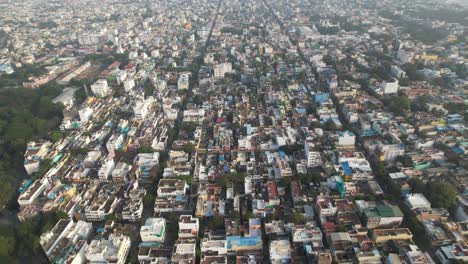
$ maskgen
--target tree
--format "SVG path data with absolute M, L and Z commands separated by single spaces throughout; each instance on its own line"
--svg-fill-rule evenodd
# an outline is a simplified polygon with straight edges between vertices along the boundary
M 329 119 L 324 125 L 324 129 L 330 131 L 336 131 L 337 127 L 335 123 L 332 119 Z
M 146 208 L 150 208 L 154 206 L 154 203 L 155 199 L 153 194 L 149 192 L 147 192 L 143 200 L 144 207 Z
M 412 156 L 406 155 L 402 155 L 404 156 L 398 156 L 396 159 L 396 161 L 402 163 L 404 167 L 412 167 L 413 165 L 413 161 L 411 157 Z
M 398 115 L 402 115 L 402 114 L 410 109 L 410 104 L 409 99 L 405 96 L 393 96 L 386 100 L 386 104 L 387 104 L 391 111 Z
M 145 97 L 152 96 L 154 94 L 155 88 L 153 84 L 152 85 L 151 81 L 147 80 L 144 85 L 144 95 Z
M 15 248 L 16 242 L 14 231 L 13 229 L 4 227 L 6 228 L 2 228 L 0 238 L 0 256 L 12 256 L 14 252 Z
M 431 182 L 427 183 L 424 194 L 431 203 L 432 207 L 439 208 L 444 208 L 449 209 L 453 208 L 456 204 L 456 200 L 458 192 L 454 186 L 447 182 L 443 182 L 439 181 L 440 182 Z
M 152 153 L 156 151 L 150 146 L 144 145 L 137 148 L 137 153 Z
M 195 151 L 195 147 L 194 144 L 188 143 L 187 145 L 186 143 L 183 147 L 183 151 L 189 154 L 191 154 Z
M 2 184 L 0 184 L 0 209 L 2 209 L 2 210 L 6 207 L 13 197 L 15 193 L 14 182 L 16 181 L 10 176 L 4 176 L 0 179 L 2 179 Z
M 212 217 L 207 219 L 207 222 L 206 227 L 210 230 L 215 230 L 224 229 L 224 217 L 215 215 L 217 216 L 215 216 Z
M 105 216 L 105 221 L 112 221 L 117 222 L 118 219 L 117 218 L 115 214 L 109 214 Z

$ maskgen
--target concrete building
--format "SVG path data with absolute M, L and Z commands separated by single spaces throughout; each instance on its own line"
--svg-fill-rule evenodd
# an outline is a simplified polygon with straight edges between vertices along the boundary
M 353 148 L 355 144 L 356 137 L 354 133 L 350 131 L 339 131 L 338 134 L 338 147 L 345 148 Z
M 375 229 L 373 232 L 373 239 L 376 244 L 382 244 L 388 241 L 393 240 L 399 240 L 410 241 L 411 243 L 413 235 L 412 234 L 408 228 L 396 228 L 394 229 Z
M 135 86 L 135 80 L 132 78 L 126 78 L 128 79 L 124 80 L 123 85 L 124 83 L 124 90 L 127 92 L 131 91 Z
M 164 242 L 166 233 L 166 220 L 163 218 L 147 218 L 144 225 L 141 226 L 140 231 L 140 235 L 143 242 Z
M 311 168 L 315 167 L 319 167 L 322 166 L 323 162 L 321 158 L 320 152 L 316 151 L 313 151 L 314 145 L 308 142 L 305 142 L 305 143 L 304 147 L 307 161 L 307 167 Z
M 91 90 L 94 94 L 95 96 L 100 97 L 107 97 L 109 94 L 109 87 L 106 79 L 100 79 L 91 85 Z
M 366 224 L 366 227 L 370 229 L 388 227 L 396 227 L 400 225 L 403 219 L 403 214 L 398 206 L 385 204 L 381 203 L 358 200 L 356 204 Z
M 198 236 L 199 228 L 199 219 L 190 215 L 181 215 L 179 219 L 179 231 L 178 238 L 181 239 L 195 238 Z
M 24 192 L 20 194 L 17 201 L 20 206 L 24 206 L 32 204 L 44 191 L 49 185 L 49 183 L 48 179 L 44 177 L 42 179 L 34 181 Z
M 86 252 L 86 258 L 89 263 L 97 264 L 98 263 L 111 263 L 122 264 L 126 263 L 127 258 L 131 244 L 131 239 L 127 236 L 116 236 L 111 234 L 108 239 L 101 238 L 100 240 L 92 240 Z
M 381 87 L 380 87 L 383 94 L 394 94 L 398 93 L 399 87 L 399 82 L 400 81 L 396 80 L 392 82 L 383 81 L 381 84 Z
M 214 66 L 214 77 L 217 78 L 224 78 L 225 74 L 233 72 L 232 71 L 232 64 L 227 62 L 225 63 L 221 63 Z
M 189 88 L 189 75 L 187 74 L 181 74 L 179 77 L 177 84 L 178 90 L 185 90 Z
M 407 198 L 406 199 L 406 203 L 411 210 L 430 210 L 431 208 L 431 203 L 426 199 L 424 195 L 419 193 L 414 193 L 416 194 L 409 194 Z
M 290 263 L 292 259 L 292 254 L 291 246 L 289 240 L 275 240 L 271 241 L 269 250 L 270 254 L 270 262 L 273 264 L 277 264 Z

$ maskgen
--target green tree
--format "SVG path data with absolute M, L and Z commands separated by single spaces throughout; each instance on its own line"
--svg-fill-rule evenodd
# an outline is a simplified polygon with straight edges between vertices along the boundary
M 443 208 L 450 209 L 454 207 L 456 203 L 456 199 L 458 193 L 455 187 L 451 184 L 447 182 L 443 182 L 439 181 L 440 182 L 431 182 L 427 183 L 424 194 L 431 203 L 432 207 L 439 208 Z
M 143 200 L 144 207 L 146 208 L 150 208 L 154 206 L 154 204 L 155 198 L 153 194 L 149 192 L 147 192 Z

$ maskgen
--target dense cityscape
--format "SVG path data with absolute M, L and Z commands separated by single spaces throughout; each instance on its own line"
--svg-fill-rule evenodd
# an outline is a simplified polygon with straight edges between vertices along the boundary
M 2 0 L 0 6 L 0 263 L 44 263 L 73 264 L 136 263 L 147 264 L 302 263 L 433 264 L 468 263 L 468 116 L 468 5 L 466 1 L 404 0 L 134 0 L 28 0 L 22 1 Z

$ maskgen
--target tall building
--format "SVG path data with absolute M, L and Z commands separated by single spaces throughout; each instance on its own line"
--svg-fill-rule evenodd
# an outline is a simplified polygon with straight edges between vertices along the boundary
M 232 71 L 232 64 L 228 62 L 224 63 L 221 63 L 214 66 L 214 77 L 217 78 L 224 78 L 225 74 L 233 72 Z
M 396 80 L 392 82 L 383 81 L 381 84 L 381 89 L 384 95 L 385 94 L 394 94 L 398 92 L 399 88 L 399 82 L 400 81 Z
M 107 80 L 103 79 L 100 79 L 95 82 L 95 83 L 91 85 L 91 89 L 94 94 L 98 97 L 107 97 L 109 94 L 109 89 L 108 85 Z

